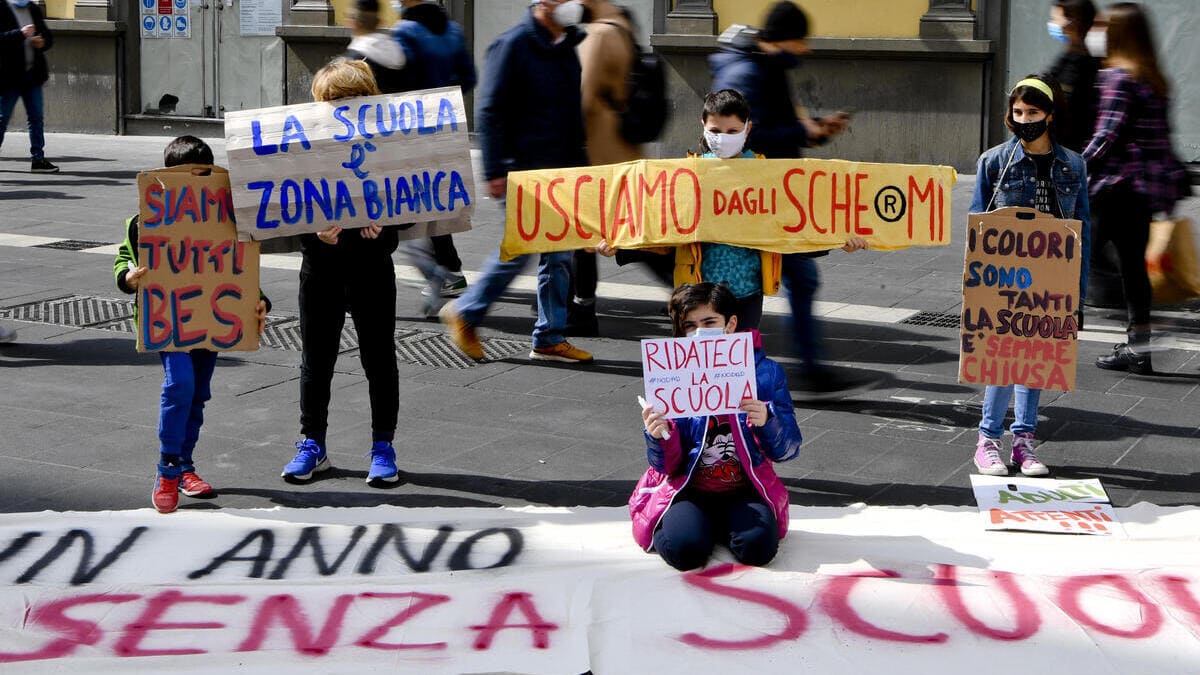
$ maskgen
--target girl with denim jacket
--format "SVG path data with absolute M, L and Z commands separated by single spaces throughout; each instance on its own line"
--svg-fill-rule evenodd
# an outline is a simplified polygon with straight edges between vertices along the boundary
M 1010 94 L 1004 120 L 1015 136 L 1007 142 L 988 150 L 979 158 L 976 175 L 976 184 L 969 212 L 980 213 L 1003 207 L 1030 207 L 1063 219 L 1073 219 L 1081 222 L 1082 250 L 1081 254 L 1080 305 L 1085 291 L 1091 242 L 1087 176 L 1083 157 L 1055 141 L 1054 113 L 1064 100 L 1055 82 L 1047 76 L 1030 76 L 1017 83 Z M 1008 475 L 1010 469 L 1001 457 L 1001 438 L 1009 401 L 1013 399 L 1014 419 L 1012 426 L 1012 463 L 1026 476 L 1046 475 L 1050 470 L 1038 459 L 1034 446 L 1038 404 L 1041 390 L 1020 385 L 990 386 L 986 388 L 974 462 L 980 473 L 988 475 Z

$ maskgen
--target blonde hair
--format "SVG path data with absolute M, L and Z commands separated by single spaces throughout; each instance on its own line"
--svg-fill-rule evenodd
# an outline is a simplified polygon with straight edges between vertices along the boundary
M 381 92 L 368 64 L 361 60 L 337 59 L 320 69 L 313 77 L 311 92 L 315 101 L 331 101 L 336 99 L 360 96 L 379 95 Z

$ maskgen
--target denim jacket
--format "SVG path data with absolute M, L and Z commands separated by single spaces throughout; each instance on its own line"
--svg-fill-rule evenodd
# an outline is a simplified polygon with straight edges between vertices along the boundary
M 1005 207 L 1033 207 L 1036 188 L 1036 167 L 1033 160 L 1026 155 L 1018 139 L 1014 136 L 1007 142 L 991 148 L 981 155 L 977 165 L 975 189 L 968 213 L 980 213 Z M 1052 178 L 1064 219 L 1081 220 L 1081 282 L 1080 301 L 1081 305 L 1086 292 L 1091 248 L 1090 213 L 1086 165 L 1081 155 L 1054 142 L 1053 149 Z

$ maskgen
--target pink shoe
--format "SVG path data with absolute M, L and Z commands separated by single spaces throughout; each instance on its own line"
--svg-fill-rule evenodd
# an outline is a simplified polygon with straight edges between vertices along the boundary
M 980 434 L 974 458 L 974 462 L 979 472 L 984 475 L 1005 476 L 1009 474 L 1008 466 L 1002 460 L 1000 454 L 1001 449 L 999 439 L 989 438 Z
M 1047 475 L 1050 471 L 1039 459 L 1034 449 L 1033 433 L 1019 433 L 1014 435 L 1012 443 L 1012 463 L 1019 467 L 1022 474 L 1030 477 Z

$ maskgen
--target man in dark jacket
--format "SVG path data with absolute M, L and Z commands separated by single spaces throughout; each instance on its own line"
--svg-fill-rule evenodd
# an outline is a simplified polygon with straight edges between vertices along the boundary
M 498 37 L 488 48 L 483 85 L 478 99 L 476 119 L 483 156 L 483 169 L 489 193 L 504 205 L 509 171 L 587 166 L 581 99 L 581 67 L 575 51 L 583 36 L 576 27 L 584 12 L 577 0 L 535 0 L 525 19 Z M 538 319 L 534 328 L 531 358 L 572 363 L 591 362 L 592 355 L 567 343 L 565 335 L 571 251 L 540 254 L 537 289 Z M 491 256 L 480 279 L 459 299 L 443 307 L 440 316 L 460 350 L 478 361 L 484 357 L 475 329 L 489 309 L 524 268 L 529 256 L 520 256 L 509 262 L 501 262 L 497 252 Z
M 405 68 L 406 58 L 403 50 L 390 35 L 379 31 L 378 0 L 357 0 L 346 21 L 353 35 L 344 57 L 354 60 L 364 60 L 370 68 L 382 93 L 394 93 L 405 91 L 406 73 Z
M 801 57 L 810 51 L 807 44 L 808 24 L 805 13 L 792 2 L 782 1 L 772 5 L 760 31 L 739 25 L 731 27 L 719 39 L 720 51 L 709 58 L 713 77 L 712 92 L 730 88 L 739 91 L 750 104 L 752 127 L 746 146 L 769 158 L 799 158 L 804 147 L 823 144 L 847 128 L 848 116 L 843 113 L 819 119 L 812 119 L 798 112 L 792 100 L 788 70 L 797 66 Z M 783 282 L 787 288 L 793 316 L 795 346 L 804 368 L 803 379 L 797 383 L 811 394 L 821 395 L 844 391 L 862 384 L 837 377 L 821 361 L 819 324 L 813 314 L 813 303 L 820 281 L 814 257 L 822 254 L 788 254 L 783 256 Z M 846 251 L 862 248 L 862 241 L 847 242 Z
M 1090 140 L 1095 127 L 1097 110 L 1096 77 L 1102 61 L 1090 54 L 1085 44 L 1085 39 L 1095 21 L 1096 9 L 1092 0 L 1054 0 L 1051 9 L 1051 19 L 1048 25 L 1051 37 L 1064 43 L 1065 47 L 1051 67 L 1050 72 L 1058 82 L 1068 103 L 1066 119 L 1056 114 L 1055 125 L 1059 131 L 1058 142 L 1081 154 Z
M 449 19 L 445 10 L 436 3 L 423 0 L 403 0 L 401 19 L 393 29 L 393 38 L 402 49 L 408 64 L 402 72 L 400 91 L 406 91 L 459 85 L 465 94 L 473 89 L 477 80 L 476 70 L 461 27 Z M 420 269 L 430 283 L 422 292 L 425 316 L 434 317 L 442 298 L 457 297 L 467 289 L 467 281 L 462 272 L 462 263 L 450 233 L 431 237 L 428 241 L 405 241 L 405 251 L 414 265 Z
M 0 146 L 18 99 L 23 102 L 28 122 L 32 160 L 31 171 L 35 173 L 57 173 L 59 169 L 44 158 L 44 104 L 42 85 L 48 80 L 48 69 L 44 53 L 52 47 L 53 37 L 46 25 L 40 8 L 28 0 L 5 0 L 0 8 Z

